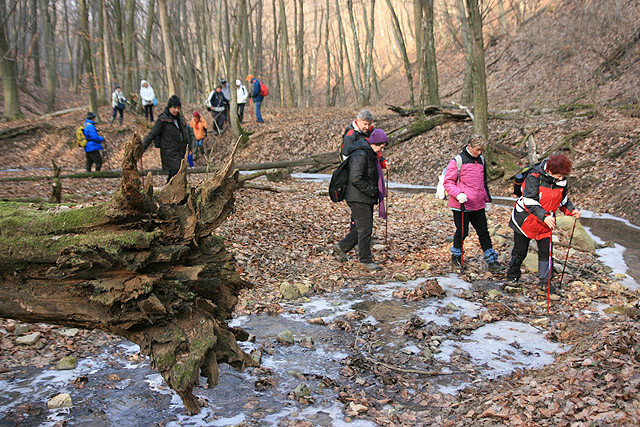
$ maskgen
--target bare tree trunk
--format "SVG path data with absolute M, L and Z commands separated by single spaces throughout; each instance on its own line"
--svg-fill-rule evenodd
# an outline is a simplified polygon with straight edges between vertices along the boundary
M 86 2 L 86 0 L 79 0 L 78 3 L 79 9 L 80 31 L 80 36 L 83 53 L 83 58 L 88 76 L 89 100 L 89 109 L 97 116 L 96 121 L 100 121 L 98 113 L 98 102 L 96 94 L 96 81 L 93 68 L 90 39 L 88 13 Z
M 391 0 L 386 0 L 390 11 L 394 32 L 394 36 L 402 57 L 405 70 L 405 74 L 409 85 L 410 93 L 410 106 L 414 107 L 415 103 L 413 83 L 413 76 L 411 70 L 411 64 L 407 52 L 403 34 L 401 28 L 397 15 L 392 5 Z
M 373 76 L 375 73 L 373 61 L 373 50 L 375 31 L 375 0 L 370 0 L 369 16 L 370 18 L 369 25 L 366 24 L 366 13 L 365 17 L 366 36 L 365 51 L 364 77 L 363 79 L 364 87 L 364 92 L 363 105 L 369 105 L 371 102 L 371 93 Z
M 243 32 L 247 19 L 246 0 L 239 0 L 236 6 L 236 10 L 238 10 L 239 14 L 236 21 L 233 39 L 233 43 L 231 49 L 230 68 L 230 77 L 228 83 L 230 86 L 230 94 L 231 98 L 230 102 L 229 117 L 231 127 L 234 134 L 237 137 L 241 135 L 242 130 L 237 112 L 238 111 L 237 94 L 234 75 L 236 77 L 239 57 L 239 52 L 241 48 L 240 43 L 243 38 Z
M 470 60 L 472 66 L 473 72 L 474 104 L 474 133 L 488 138 L 488 106 L 486 82 L 486 75 L 482 29 L 482 19 L 477 0 L 465 0 L 469 25 L 471 30 L 473 50 L 473 56 Z
M 98 65 L 94 71 L 99 70 L 97 73 L 97 78 L 98 86 L 97 91 L 98 101 L 107 101 L 107 95 L 105 75 L 107 66 L 106 62 L 104 44 L 105 43 L 104 36 L 104 21 L 105 23 L 103 7 L 104 0 L 100 0 L 96 7 L 95 11 L 98 18 L 98 24 L 97 31 L 95 38 L 97 41 L 97 57 Z
M 296 62 L 296 84 L 298 95 L 296 100 L 296 104 L 301 107 L 304 105 L 304 87 L 305 89 L 304 80 L 304 17 L 303 0 L 295 0 L 294 5 L 296 5 L 296 22 L 294 26 Z
M 361 53 L 359 45 L 359 39 L 353 11 L 353 0 L 347 0 L 347 8 L 349 15 L 350 24 L 352 31 L 354 50 L 354 72 L 353 77 L 357 90 L 356 103 L 361 106 L 368 104 L 365 94 L 365 90 L 362 79 L 362 70 L 363 66 Z
M 336 1 L 336 13 L 338 21 L 340 50 L 340 71 L 341 77 L 340 79 L 342 87 L 340 97 L 341 101 L 340 105 L 345 105 L 346 101 L 346 92 L 344 86 L 344 80 L 343 63 L 346 58 L 347 68 L 351 81 L 353 89 L 355 102 L 358 103 L 358 92 L 353 72 L 351 67 L 350 58 L 346 43 L 346 39 L 341 18 L 340 7 L 337 0 Z
M 149 66 L 151 63 L 151 40 L 153 32 L 153 25 L 155 17 L 155 1 L 149 1 L 149 5 L 147 15 L 147 20 L 145 32 L 144 49 L 144 62 L 143 75 L 144 79 L 149 80 Z
M 0 75 L 2 79 L 4 102 L 3 120 L 11 120 L 24 118 L 20 108 L 20 104 L 18 94 L 18 72 L 15 54 L 10 47 L 7 35 L 8 18 L 6 12 L 5 0 L 0 0 Z
M 263 77 L 264 69 L 264 62 L 265 56 L 263 52 L 263 48 L 262 31 L 263 25 L 262 21 L 263 17 L 263 4 L 262 0 L 256 0 L 257 13 L 251 15 L 256 17 L 255 28 L 255 39 L 256 53 L 254 57 L 256 58 L 257 64 L 254 65 L 258 75 Z M 250 36 L 251 32 L 247 31 Z M 247 25 L 249 21 L 247 18 Z
M 500 35 L 503 35 L 507 33 L 507 22 L 505 13 L 504 2 L 503 0 L 497 0 L 497 9 L 499 24 L 499 29 Z
M 462 90 L 460 102 L 463 105 L 468 106 L 473 100 L 473 89 L 472 72 L 471 59 L 473 55 L 473 49 L 469 25 L 466 16 L 464 0 L 457 0 L 457 4 L 461 31 L 463 44 L 465 55 L 465 64 Z
M 107 100 L 110 99 L 110 94 L 114 84 L 113 79 L 111 62 L 112 63 L 111 52 L 109 48 L 110 44 L 109 31 L 110 25 L 105 25 L 107 26 L 103 26 L 102 39 L 102 44 L 104 55 L 104 68 L 106 79 L 103 95 Z M 103 19 L 108 21 L 108 16 L 106 8 L 106 0 L 101 0 L 101 6 Z
M 38 28 L 39 16 L 38 11 L 37 0 L 31 0 L 31 9 L 33 13 L 32 30 L 32 34 L 35 36 L 33 50 L 32 54 L 34 62 L 34 84 L 40 87 L 42 86 L 40 64 L 40 54 L 39 43 L 40 45 Z
M 325 15 L 324 19 L 325 29 L 325 41 L 324 48 L 325 46 L 326 68 L 326 75 L 325 98 L 325 105 L 328 107 L 336 106 L 333 98 L 331 95 L 331 54 L 329 44 L 329 25 L 330 5 L 329 0 L 325 0 Z
M 49 12 L 49 0 L 40 0 L 40 12 L 42 13 L 43 19 L 44 45 L 46 53 L 46 57 L 47 83 L 46 87 L 47 91 L 46 105 L 47 105 L 46 111 L 51 112 L 55 111 L 55 105 L 56 101 L 55 92 L 57 80 L 57 75 L 56 68 L 57 68 L 53 29 L 51 19 L 51 15 Z M 55 9 L 55 2 L 53 6 Z
M 274 38 L 273 43 L 274 48 L 273 53 L 275 74 L 276 90 L 276 96 L 279 101 L 279 105 L 284 105 L 284 94 L 282 88 L 282 80 L 280 70 L 280 61 L 278 53 L 279 51 L 279 28 L 277 20 L 278 16 L 276 6 L 276 0 L 272 0 L 273 33 Z
M 136 0 L 127 0 L 126 7 L 126 22 L 124 30 L 124 61 L 123 65 L 125 70 L 125 77 L 123 85 L 123 90 L 127 97 L 133 92 L 137 92 L 133 79 L 133 69 L 134 65 L 133 48 L 136 33 L 135 28 L 135 10 Z
M 289 109 L 294 107 L 293 93 L 290 62 L 288 48 L 288 32 L 286 18 L 287 14 L 285 9 L 284 0 L 279 0 L 280 14 L 280 35 L 281 33 L 280 49 L 282 61 L 283 75 L 283 87 L 285 106 Z
M 424 106 L 422 96 L 422 90 L 424 67 L 423 58 L 424 60 L 423 49 L 423 28 L 424 24 L 423 13 L 422 0 L 413 0 L 413 5 L 414 31 L 416 58 L 417 69 L 418 71 L 419 94 L 418 98 L 420 106 L 419 110 L 422 111 Z
M 438 86 L 438 76 L 435 49 L 435 43 L 433 30 L 434 22 L 434 0 L 423 0 L 423 10 L 425 17 L 425 24 L 423 27 L 424 34 L 423 38 L 424 58 L 424 75 L 426 78 L 426 84 L 423 88 L 423 92 L 424 100 L 423 105 L 427 104 L 432 105 L 440 105 Z
M 126 83 L 123 81 L 125 76 L 125 68 L 127 65 L 125 62 L 125 57 L 123 41 L 124 30 L 123 29 L 123 18 L 124 18 L 122 10 L 121 0 L 111 0 L 114 8 L 114 15 L 113 19 L 115 24 L 114 37 L 112 40 L 115 49 L 114 62 L 116 66 L 115 73 L 116 79 L 122 87 L 123 92 L 126 96 Z
M 162 31 L 164 51 L 165 66 L 168 86 L 169 96 L 176 95 L 180 96 L 179 93 L 179 89 L 174 61 L 174 52 L 172 44 L 170 23 L 169 23 L 167 11 L 167 0 L 158 0 L 159 7 L 160 23 Z

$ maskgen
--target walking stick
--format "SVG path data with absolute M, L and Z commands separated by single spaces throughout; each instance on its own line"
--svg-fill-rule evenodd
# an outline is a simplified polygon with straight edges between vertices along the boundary
M 553 244 L 552 233 L 549 239 L 550 239 L 549 246 L 550 244 L 549 251 L 549 263 L 548 274 L 547 305 L 547 314 L 549 314 L 550 302 L 550 285 L 551 281 L 552 265 L 552 250 Z
M 460 268 L 463 269 L 464 267 L 463 261 L 464 251 L 464 240 L 465 236 L 464 231 L 464 214 L 465 208 L 464 203 L 461 203 L 461 226 L 462 230 L 461 239 L 461 253 Z
M 574 216 L 574 223 L 573 225 L 569 243 L 569 247 L 568 247 L 564 265 L 563 268 L 560 280 L 560 284 L 562 284 L 563 278 L 565 271 L 569 255 L 569 252 L 571 248 L 572 241 L 574 234 L 574 233 L 577 220 Z
M 386 172 L 386 195 L 387 199 L 386 203 L 386 209 L 385 228 L 385 244 L 387 243 L 388 227 L 388 222 L 389 202 L 389 170 L 387 167 Z

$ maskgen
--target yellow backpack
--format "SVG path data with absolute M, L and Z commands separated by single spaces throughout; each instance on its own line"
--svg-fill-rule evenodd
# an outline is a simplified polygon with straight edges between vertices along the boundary
M 78 127 L 75 132 L 76 140 L 76 145 L 82 148 L 86 146 L 87 142 L 86 135 L 85 137 L 84 130 L 84 125 Z

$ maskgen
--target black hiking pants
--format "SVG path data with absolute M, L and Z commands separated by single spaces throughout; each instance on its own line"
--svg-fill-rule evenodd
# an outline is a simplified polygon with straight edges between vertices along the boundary
M 507 275 L 508 280 L 516 280 L 520 278 L 521 274 L 520 268 L 527 255 L 529 244 L 531 239 L 520 233 L 514 230 L 514 245 Z M 537 240 L 538 250 L 538 275 L 541 284 L 547 284 L 549 277 L 549 264 L 550 238 L 548 237 L 543 239 Z M 553 278 L 553 261 L 551 257 L 551 270 Z
M 86 158 L 86 171 L 91 173 L 91 167 L 95 162 L 95 170 L 100 172 L 103 162 L 101 154 L 99 150 L 94 150 L 96 151 L 85 152 Z
M 462 231 L 462 212 L 458 210 L 453 210 L 453 214 L 456 230 L 454 235 L 453 246 L 459 249 L 462 247 L 462 239 L 467 237 L 469 233 L 469 222 L 474 228 L 478 236 L 483 252 L 492 247 L 491 239 L 489 234 L 485 209 L 481 209 L 476 211 L 464 211 L 464 238 Z
M 351 227 L 350 231 L 344 239 L 337 244 L 347 253 L 357 245 L 358 247 L 359 259 L 361 263 L 368 263 L 373 261 L 371 249 L 371 241 L 373 226 L 373 204 L 354 202 L 347 202 L 352 212 L 352 219 L 355 223 L 355 227 Z

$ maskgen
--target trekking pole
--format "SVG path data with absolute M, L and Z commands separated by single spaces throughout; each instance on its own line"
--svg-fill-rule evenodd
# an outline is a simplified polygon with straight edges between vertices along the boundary
M 461 203 L 461 226 L 462 230 L 461 239 L 461 253 L 460 268 L 463 269 L 464 267 L 463 261 L 464 253 L 464 236 L 465 238 L 464 229 L 464 214 L 465 208 L 464 203 Z
M 387 243 L 388 227 L 388 222 L 389 202 L 389 170 L 387 167 L 386 172 L 386 192 L 385 192 L 387 199 L 385 223 L 385 244 Z
M 572 241 L 574 234 L 574 233 L 577 220 L 574 216 L 574 223 L 573 225 L 568 247 L 564 265 L 563 268 L 560 280 L 560 284 L 562 284 L 563 278 L 565 271 L 569 255 L 569 252 L 571 248 Z
M 549 314 L 550 302 L 550 285 L 551 281 L 552 265 L 552 250 L 553 244 L 552 233 L 549 238 L 550 240 L 549 245 L 549 263 L 548 274 L 547 305 L 547 314 Z

